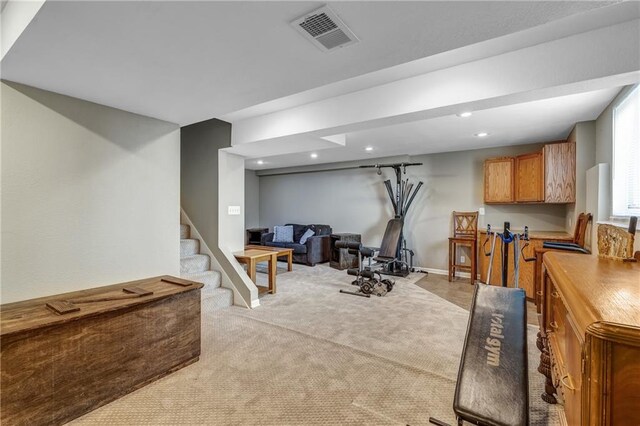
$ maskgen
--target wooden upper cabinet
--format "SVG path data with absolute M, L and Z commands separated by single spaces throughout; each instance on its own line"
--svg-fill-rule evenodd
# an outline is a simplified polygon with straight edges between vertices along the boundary
M 575 142 L 546 143 L 541 151 L 514 157 L 505 157 L 486 159 L 484 165 L 484 203 L 574 203 L 576 186 L 576 147 Z
M 544 184 L 544 170 L 543 151 L 535 153 L 522 155 L 515 158 L 515 202 L 541 202 L 545 201 Z
M 544 172 L 545 194 L 544 201 L 548 203 L 571 203 L 575 202 L 576 177 L 576 149 L 575 142 L 546 144 L 543 149 L 544 155 Z
M 514 201 L 514 158 L 509 157 L 488 159 L 484 162 L 484 203 L 509 203 Z

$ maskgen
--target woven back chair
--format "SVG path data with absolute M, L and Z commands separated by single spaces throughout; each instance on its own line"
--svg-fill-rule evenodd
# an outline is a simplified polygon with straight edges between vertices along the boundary
M 455 276 L 456 269 L 461 270 L 468 270 L 471 274 L 471 285 L 475 282 L 477 271 L 477 232 L 478 212 L 459 212 L 453 211 L 453 236 L 449 238 L 449 257 L 448 278 L 450 282 Z M 457 253 L 457 246 L 469 246 L 470 250 L 470 265 L 460 264 L 456 263 Z

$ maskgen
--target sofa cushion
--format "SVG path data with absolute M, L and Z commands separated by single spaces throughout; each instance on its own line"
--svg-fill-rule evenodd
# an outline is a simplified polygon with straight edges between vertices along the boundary
M 308 225 L 313 230 L 314 230 L 316 236 L 323 235 L 329 235 L 333 232 L 331 226 L 327 225 L 319 224 Z
M 306 254 L 307 252 L 307 246 L 303 244 L 295 243 L 289 243 L 288 242 L 287 247 L 293 249 L 293 253 L 296 254 Z
M 272 247 L 286 248 L 293 249 L 293 253 L 296 254 L 306 254 L 307 252 L 307 246 L 302 244 L 294 243 L 271 242 L 269 242 L 265 245 Z
M 274 226 L 274 233 L 273 242 L 290 243 L 294 241 L 293 227 L 291 226 Z M 295 240 L 296 241 L 300 241 L 299 240 Z
M 308 238 L 314 235 L 316 233 L 311 229 L 307 229 L 300 239 L 299 242 L 301 244 L 305 244 Z
M 294 224 L 285 224 L 293 227 L 293 242 L 299 242 L 303 235 L 309 227 L 308 225 Z

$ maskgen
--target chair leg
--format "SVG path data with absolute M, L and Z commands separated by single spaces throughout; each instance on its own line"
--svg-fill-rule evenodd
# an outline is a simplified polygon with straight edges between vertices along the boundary
M 477 274 L 477 246 L 475 243 L 470 246 L 471 248 L 470 253 L 471 251 L 471 285 L 475 284 L 475 282 Z
M 452 281 L 453 269 L 453 261 L 456 259 L 453 259 L 452 247 L 456 247 L 454 243 L 450 241 L 449 244 L 449 250 L 448 271 L 448 281 L 450 282 Z

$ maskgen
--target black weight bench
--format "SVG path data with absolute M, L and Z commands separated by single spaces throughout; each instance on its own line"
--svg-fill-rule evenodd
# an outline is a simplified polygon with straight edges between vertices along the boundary
M 478 284 L 475 289 L 457 380 L 453 408 L 459 425 L 466 421 L 476 425 L 499 426 L 528 425 L 529 420 L 526 303 L 526 295 L 524 290 L 519 288 L 509 288 Z M 442 425 L 446 424 L 430 417 L 430 423 Z

